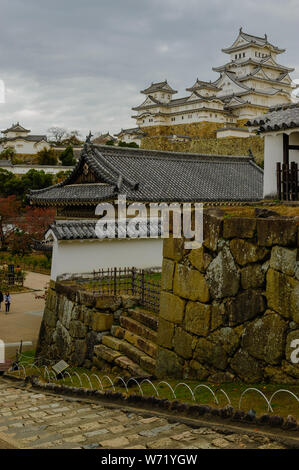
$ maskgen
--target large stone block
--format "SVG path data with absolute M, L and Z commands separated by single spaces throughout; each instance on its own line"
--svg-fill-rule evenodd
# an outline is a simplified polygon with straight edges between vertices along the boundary
M 51 310 L 47 307 L 46 306 L 43 315 L 43 319 L 47 327 L 55 327 L 58 319 L 58 315 L 56 310 Z
M 70 358 L 69 357 L 70 352 L 72 348 L 72 339 L 68 331 L 62 324 L 59 320 L 57 322 L 56 329 L 53 334 L 53 342 L 55 345 L 58 357 L 66 359 Z
M 245 240 L 239 239 L 233 239 L 230 243 L 231 252 L 235 260 L 239 265 L 244 266 L 250 263 L 253 263 L 264 260 L 268 254 L 268 250 L 266 248 L 260 247 L 256 245 Z
M 205 250 L 204 245 L 200 248 L 196 249 L 192 249 L 188 257 L 192 265 L 201 272 L 204 273 L 211 262 L 212 260 L 212 256 L 208 253 Z
M 187 333 L 184 329 L 180 327 L 176 327 L 175 332 L 173 339 L 173 343 L 175 352 L 181 357 L 185 359 L 189 359 L 192 357 L 193 349 L 195 345 L 195 338 L 191 335 Z
M 184 326 L 187 331 L 196 335 L 201 336 L 205 336 L 209 333 L 210 327 L 211 305 L 204 304 L 197 302 L 193 302 L 191 301 L 187 303 L 184 321 Z
M 266 280 L 266 294 L 268 307 L 287 318 L 292 318 L 295 322 L 299 323 L 299 281 L 284 274 L 270 268 L 267 273 Z
M 72 365 L 81 366 L 84 362 L 86 358 L 87 348 L 86 341 L 81 339 L 79 339 L 74 341 L 73 350 L 73 351 L 70 358 Z
M 203 242 L 204 246 L 213 251 L 217 250 L 217 245 L 220 238 L 222 234 L 222 230 L 223 218 L 216 215 L 210 214 L 204 211 L 203 222 L 203 236 L 204 240 Z
M 162 378 L 172 377 L 177 378 L 183 378 L 183 370 L 184 362 L 178 355 L 171 351 L 161 348 L 158 349 L 156 364 L 156 373 L 157 377 Z
M 194 353 L 194 359 L 200 363 L 205 366 L 208 365 L 215 367 L 216 369 L 225 370 L 227 365 L 227 355 L 223 347 L 219 344 L 215 344 L 209 341 L 204 338 L 199 338 Z
M 96 302 L 94 294 L 83 290 L 79 290 L 77 294 L 78 303 L 82 304 L 80 305 L 84 305 L 87 307 L 91 307 L 91 308 L 95 306 L 95 302 Z
M 255 234 L 256 228 L 256 219 L 252 218 L 240 217 L 232 217 L 228 218 L 225 218 L 223 222 L 223 238 L 253 238 Z
M 282 365 L 282 369 L 284 373 L 296 379 L 298 384 L 299 374 L 299 368 L 298 363 L 294 364 L 283 361 Z M 299 354 L 298 352 L 298 356 L 299 358 Z
M 285 274 L 292 276 L 294 275 L 297 263 L 297 248 L 293 249 L 290 249 L 278 246 L 275 246 L 272 248 L 270 262 L 270 267 Z
M 260 293 L 253 290 L 247 290 L 237 296 L 229 301 L 226 306 L 227 311 L 229 318 L 229 322 L 230 326 L 241 324 L 245 322 L 254 318 L 265 310 L 265 304 L 264 297 Z
M 288 246 L 296 246 L 297 242 L 297 228 L 296 221 L 291 219 L 258 219 L 257 222 L 257 230 L 258 244 L 261 246 L 271 246 L 275 245 Z
M 157 344 L 165 348 L 171 349 L 172 347 L 172 340 L 174 333 L 174 323 L 165 320 L 161 317 L 160 316 L 159 323 L 157 340 Z
M 213 331 L 219 327 L 228 323 L 225 306 L 223 303 L 220 303 L 215 301 L 212 303 L 211 310 L 211 318 L 210 327 L 211 331 Z
M 113 314 L 102 313 L 98 312 L 93 312 L 92 315 L 92 325 L 91 323 L 92 330 L 98 332 L 110 330 L 111 327 L 113 323 Z
M 189 365 L 188 369 L 185 368 L 184 374 L 184 378 L 194 378 L 200 380 L 206 380 L 210 373 L 208 369 L 203 366 L 198 362 L 194 360 L 189 361 Z
M 163 259 L 162 268 L 161 289 L 164 290 L 168 290 L 168 291 L 172 290 L 173 284 L 174 271 L 175 267 L 175 262 L 171 260 L 165 258 Z
M 257 264 L 250 264 L 242 269 L 241 272 L 241 285 L 243 289 L 246 289 L 262 287 L 264 283 L 265 279 L 265 273 L 261 265 Z
M 211 296 L 217 299 L 236 295 L 239 289 L 239 278 L 240 276 L 229 248 L 226 245 L 223 249 L 211 263 L 208 268 L 206 273 L 206 277 L 208 284 L 210 288 Z
M 175 323 L 181 323 L 184 315 L 185 301 L 179 297 L 167 292 L 162 292 L 160 298 L 160 317 L 170 322 Z
M 272 382 L 270 383 L 285 384 L 298 384 L 298 380 L 288 375 L 282 370 L 280 366 L 278 367 L 270 366 L 266 366 L 264 370 L 264 375 L 266 380 Z
M 261 381 L 263 377 L 263 372 L 262 368 L 256 359 L 252 358 L 248 353 L 248 352 L 241 349 L 237 352 L 233 358 L 230 363 L 231 368 L 235 371 L 239 378 L 248 383 L 257 383 Z
M 209 339 L 213 342 L 222 346 L 224 350 L 229 354 L 227 355 L 232 355 L 237 349 L 239 345 L 241 336 L 243 329 L 242 327 L 238 327 L 233 329 L 229 327 L 225 327 L 218 330 L 212 334 Z
M 285 347 L 285 335 L 287 327 L 287 323 L 277 314 L 268 312 L 269 313 L 249 324 L 245 329 L 242 339 L 242 348 L 248 352 L 252 356 L 258 359 L 264 360 L 267 364 L 278 364 L 281 360 L 283 356 Z
M 68 329 L 69 329 L 72 317 L 72 311 L 74 307 L 74 303 L 66 298 L 63 298 L 63 302 L 60 302 L 59 307 L 60 312 L 61 310 L 61 323 Z
M 183 258 L 184 254 L 184 240 L 181 238 L 165 238 L 163 242 L 163 258 L 168 258 L 176 261 L 180 261 Z
M 120 297 L 107 295 L 100 295 L 102 296 L 97 296 L 95 299 L 95 308 L 102 310 L 108 310 L 115 311 L 120 307 L 122 303 L 122 299 Z
M 87 327 L 81 322 L 77 320 L 73 320 L 72 322 L 71 320 L 69 331 L 71 336 L 75 338 L 85 338 L 87 333 Z
M 209 302 L 209 290 L 208 285 L 202 273 L 201 273 L 194 269 L 191 269 L 186 266 L 179 264 L 177 264 L 175 269 L 174 284 L 173 288 L 174 294 L 189 300 L 198 300 L 202 302 Z

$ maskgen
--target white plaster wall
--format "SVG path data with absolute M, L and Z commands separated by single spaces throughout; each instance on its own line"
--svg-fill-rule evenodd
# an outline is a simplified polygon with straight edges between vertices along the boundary
M 217 138 L 234 137 L 239 137 L 246 138 L 251 136 L 253 135 L 248 132 L 244 131 L 231 130 L 227 129 L 229 130 L 223 130 L 219 131 L 218 130 L 216 134 Z
M 4 169 L 18 175 L 22 175 L 26 174 L 29 170 L 34 169 L 38 171 L 44 170 L 43 171 L 47 174 L 56 174 L 62 171 L 69 171 L 73 169 L 73 166 L 52 166 L 54 167 L 43 165 L 14 165 L 12 166 L 0 166 L 1 169 Z
M 35 154 L 41 150 L 45 147 L 48 149 L 50 148 L 50 145 L 46 142 L 37 143 L 28 141 L 24 141 L 20 139 L 20 140 L 13 141 L 9 142 L 6 142 L 3 147 L 5 148 L 9 147 L 13 147 L 15 149 L 16 153 L 27 154 Z
M 283 163 L 283 134 L 273 135 L 267 135 L 266 133 L 265 137 L 264 160 L 264 197 L 269 197 L 277 194 L 276 166 L 277 161 Z
M 69 273 L 87 273 L 101 268 L 124 267 L 128 267 L 147 268 L 161 266 L 162 262 L 163 239 L 155 239 L 147 238 L 149 239 L 134 239 L 97 240 L 67 241 L 53 242 L 53 251 L 51 273 L 51 279 L 55 281 L 58 275 Z
M 290 164 L 292 161 L 299 164 L 299 151 L 297 150 L 290 150 L 289 153 L 289 158 Z M 299 131 L 291 134 L 290 133 L 289 141 L 290 145 L 299 145 Z

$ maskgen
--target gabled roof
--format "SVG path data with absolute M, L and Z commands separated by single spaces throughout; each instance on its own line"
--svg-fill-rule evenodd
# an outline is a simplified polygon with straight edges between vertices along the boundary
M 199 93 L 199 92 L 194 90 L 190 96 L 189 98 L 188 96 L 188 101 L 196 101 L 194 100 L 201 101 L 207 101 L 205 102 L 215 101 L 222 102 L 222 100 L 215 95 L 204 96 Z M 191 100 L 190 98 L 192 97 L 195 96 L 195 99 Z
M 51 206 L 70 204 L 95 204 L 107 200 L 114 200 L 117 194 L 125 194 L 128 201 L 151 202 L 234 201 L 241 201 L 258 200 L 262 198 L 263 188 L 263 171 L 255 165 L 251 157 L 218 156 L 156 151 L 152 150 L 99 146 L 86 142 L 82 151 L 80 159 L 73 171 L 67 179 L 55 186 L 35 191 L 30 191 L 30 199 L 32 203 Z M 93 173 L 96 178 L 96 183 L 76 183 L 78 177 L 83 174 L 84 169 Z
M 220 90 L 217 86 L 210 81 L 211 82 L 202 81 L 197 78 L 197 79 L 193 86 L 189 88 L 186 89 L 186 91 L 188 91 L 192 92 L 196 90 L 202 89 L 206 89 L 218 91 Z
M 2 131 L 3 134 L 5 134 L 9 132 L 22 132 L 27 133 L 31 131 L 27 129 L 26 129 L 19 124 L 19 122 L 15 123 L 17 124 L 12 124 L 12 126 L 11 127 L 7 129 Z
M 125 134 L 129 135 L 133 135 L 144 136 L 147 134 L 139 127 L 134 127 L 136 128 L 120 129 L 122 130 L 118 133 L 113 135 L 116 135 L 114 136 L 118 137 Z
M 284 129 L 290 129 L 294 128 L 299 127 L 299 103 L 295 104 L 290 104 L 280 105 L 270 108 L 269 112 L 261 116 L 255 118 L 251 120 L 246 123 L 247 126 L 256 127 L 258 132 L 262 133 L 274 131 L 278 131 Z
M 242 28 L 240 28 L 239 34 L 237 38 L 231 46 L 227 48 L 223 48 L 222 51 L 226 53 L 230 53 L 246 48 L 251 45 L 260 47 L 265 48 L 269 48 L 273 50 L 277 54 L 285 52 L 285 49 L 281 49 L 268 42 L 267 34 L 263 37 L 253 35 L 243 32 Z M 240 44 L 240 39 L 245 40 Z
M 130 220 L 125 220 L 123 224 L 119 224 L 117 220 L 112 224 L 107 223 L 107 228 L 105 231 L 105 236 L 100 236 L 99 232 L 96 232 L 96 228 L 97 220 L 58 220 L 51 224 L 44 237 L 47 239 L 52 235 L 58 240 L 94 239 L 109 238 L 117 238 L 123 236 L 129 237 L 130 233 L 130 226 L 128 226 Z M 143 220 L 139 222 L 138 238 L 146 238 L 150 236 L 160 236 L 162 232 L 162 221 L 157 219 L 156 221 Z
M 241 88 L 245 90 L 250 90 L 250 88 L 242 83 L 239 82 L 239 80 L 234 72 L 226 71 L 224 71 L 218 79 L 213 83 L 219 84 L 225 75 L 234 83 Z
M 166 80 L 162 82 L 151 83 L 151 85 L 147 88 L 141 91 L 141 93 L 145 94 L 149 94 L 160 91 L 164 91 L 168 93 L 174 94 L 178 92 L 177 91 L 170 87 L 170 86 Z
M 38 143 L 43 141 L 47 142 L 47 136 L 45 135 L 31 135 L 25 136 L 19 135 L 21 136 L 11 137 L 12 138 L 5 137 L 1 139 L 0 140 L 2 142 L 11 142 L 20 140 L 25 141 L 34 142 Z
M 166 103 L 161 102 L 155 98 L 151 95 L 148 95 L 143 103 L 140 105 L 132 108 L 132 110 L 139 110 L 147 107 L 159 105 L 160 106 L 165 106 L 168 104 Z
M 257 60 L 253 58 L 246 58 L 236 59 L 221 66 L 212 68 L 213 71 L 220 72 L 229 69 L 229 67 L 242 67 L 247 65 L 250 64 L 257 66 L 264 66 L 271 69 L 285 71 L 292 72 L 296 69 L 289 67 L 287 67 L 277 63 L 273 58 L 272 56 L 268 56 L 260 60 Z

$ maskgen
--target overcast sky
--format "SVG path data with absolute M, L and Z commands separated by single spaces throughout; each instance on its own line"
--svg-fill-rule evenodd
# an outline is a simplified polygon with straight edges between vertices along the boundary
M 204 80 L 215 80 L 218 76 L 211 67 L 224 64 L 228 56 L 221 52 L 221 48 L 231 46 L 237 35 L 241 25 L 246 32 L 262 36 L 267 32 L 269 41 L 288 50 L 278 58 L 282 64 L 296 67 L 292 79 L 299 78 L 299 50 L 298 45 L 299 0 L 177 0 L 0 0 L 0 77 L 6 85 L 6 102 L 0 104 L 0 129 L 5 128 L 17 121 L 35 133 L 46 133 L 50 126 L 62 126 L 69 130 L 78 129 L 84 137 L 89 132 L 117 132 L 120 128 L 135 127 L 131 107 L 141 103 L 143 98 L 138 92 L 154 81 L 160 81 L 166 78 L 172 87 L 179 91 L 176 97 L 186 95 L 185 88 L 192 86 L 197 77 Z

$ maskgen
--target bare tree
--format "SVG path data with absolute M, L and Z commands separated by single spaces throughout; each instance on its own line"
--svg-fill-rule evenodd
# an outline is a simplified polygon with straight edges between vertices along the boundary
M 56 143 L 60 143 L 63 138 L 64 137 L 68 134 L 67 133 L 66 129 L 54 126 L 50 128 L 49 127 L 48 131 L 50 138 L 56 142 Z

